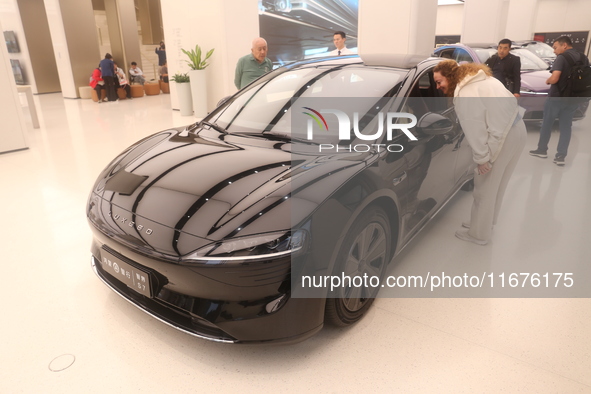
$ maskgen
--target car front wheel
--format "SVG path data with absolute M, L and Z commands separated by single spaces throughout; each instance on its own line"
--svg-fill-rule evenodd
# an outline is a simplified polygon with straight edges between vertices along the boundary
M 327 298 L 325 313 L 326 322 L 338 326 L 347 326 L 360 320 L 373 302 L 377 294 L 388 263 L 390 258 L 391 232 L 389 221 L 385 211 L 378 207 L 371 207 L 358 217 L 346 235 L 336 261 L 333 274 L 342 278 L 352 278 L 343 280 L 340 286 Z M 367 280 L 359 280 L 366 276 Z

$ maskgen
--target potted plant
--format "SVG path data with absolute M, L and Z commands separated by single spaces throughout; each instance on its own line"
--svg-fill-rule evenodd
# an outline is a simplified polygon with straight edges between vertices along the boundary
M 189 57 L 190 61 L 186 61 L 191 69 L 192 70 L 201 70 L 205 69 L 208 65 L 207 61 L 211 56 L 215 49 L 212 49 L 206 53 L 205 57 L 201 60 L 202 51 L 198 44 L 195 48 L 188 51 L 181 49 L 183 53 L 184 53 Z
M 179 103 L 179 108 L 182 116 L 189 116 L 193 114 L 193 108 L 190 81 L 190 76 L 186 73 L 183 74 L 177 73 L 169 80 L 174 81 L 176 86 Z
M 214 49 L 209 50 L 205 55 L 198 44 L 194 49 L 189 50 L 181 49 L 183 53 L 187 55 L 189 59 L 186 61 L 190 68 L 189 75 L 192 81 L 191 88 L 194 113 L 195 116 L 201 118 L 207 115 L 207 81 L 205 73 L 203 70 L 208 66 L 208 59 L 212 56 Z

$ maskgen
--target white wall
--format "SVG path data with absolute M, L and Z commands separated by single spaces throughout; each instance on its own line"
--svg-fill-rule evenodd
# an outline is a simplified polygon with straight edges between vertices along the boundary
M 507 13 L 507 2 L 504 0 L 471 0 L 463 5 L 464 11 L 462 25 L 461 38 L 461 42 L 468 43 L 493 43 L 498 42 L 499 37 L 504 38 L 505 32 Z
M 8 53 L 5 45 L 0 46 L 0 108 L 2 108 L 2 127 L 0 127 L 0 153 L 10 151 L 27 148 L 25 137 L 26 126 L 13 75 L 9 60 Z M 2 24 L 0 21 L 0 32 L 5 30 Z
M 208 102 L 208 110 L 212 110 L 220 99 L 236 91 L 233 83 L 235 66 L 240 57 L 250 53 L 252 40 L 259 35 L 258 8 L 258 0 L 194 0 L 189 2 L 185 0 L 161 0 L 164 35 L 164 39 L 166 44 L 169 75 L 188 72 L 189 68 L 185 62 L 188 58 L 181 52 L 181 48 L 185 49 L 194 48 L 197 43 L 205 51 L 215 48 L 210 64 L 206 70 L 208 82 L 207 88 Z M 176 87 L 171 82 L 171 102 L 173 108 L 178 109 L 178 100 L 176 94 Z
M 566 30 L 571 31 L 591 30 L 591 1 L 587 0 L 538 0 L 538 8 L 535 26 L 536 31 L 545 32 L 562 31 Z
M 591 31 L 591 0 L 538 0 L 537 18 L 534 24 L 534 32 L 551 32 L 574 31 Z M 589 38 L 588 36 L 587 53 L 589 53 Z
M 461 29 L 463 18 L 463 13 L 464 5 L 460 4 L 456 5 L 438 6 L 437 10 L 436 31 L 436 35 L 457 35 L 461 34 Z
M 518 1 L 511 1 L 508 8 L 507 21 L 507 26 L 505 32 L 505 36 L 513 40 L 528 40 L 532 39 L 536 21 L 537 10 L 539 1 L 537 0 L 522 0 Z
M 385 64 L 390 62 L 383 55 L 412 54 L 428 56 L 432 51 L 435 38 L 435 31 L 437 8 L 437 0 L 399 0 L 395 2 L 383 3 L 367 0 L 359 0 L 358 36 L 358 53 L 366 64 Z M 383 40 L 386 31 L 389 36 L 397 38 L 393 40 Z M 392 15 L 396 15 L 396 23 L 392 23 Z
M 3 31 L 14 31 L 17 38 L 21 53 L 7 53 L 10 59 L 20 60 L 19 61 L 25 75 L 25 83 L 31 85 L 33 93 L 38 93 L 27 45 L 26 44 L 25 34 L 16 0 L 0 0 L 0 22 L 3 27 Z
M 591 0 L 537 0 L 537 6 L 531 6 L 531 0 L 510 0 L 509 11 L 520 15 L 509 15 L 507 19 L 508 25 L 504 33 L 499 35 L 498 40 L 506 35 L 513 39 L 532 39 L 535 32 L 591 31 Z M 439 6 L 438 10 L 436 30 L 436 35 L 461 35 L 464 9 L 465 5 L 453 5 L 449 6 Z M 514 26 L 515 23 L 533 26 L 528 32 Z M 481 22 L 478 18 L 470 22 L 481 27 Z M 511 37 L 517 33 L 520 37 Z

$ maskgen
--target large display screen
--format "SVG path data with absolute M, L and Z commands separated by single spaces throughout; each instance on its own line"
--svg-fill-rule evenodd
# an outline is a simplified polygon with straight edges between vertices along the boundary
M 343 31 L 347 34 L 346 47 L 356 52 L 358 29 L 358 0 L 303 0 L 299 1 L 283 0 L 259 0 L 259 14 L 260 34 L 268 43 L 269 51 L 267 56 L 275 65 L 279 65 L 308 58 L 326 56 L 335 49 L 332 39 L 335 31 Z

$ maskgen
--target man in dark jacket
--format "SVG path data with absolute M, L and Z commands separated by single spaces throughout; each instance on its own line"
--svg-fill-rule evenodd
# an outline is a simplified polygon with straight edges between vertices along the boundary
M 554 163 L 559 166 L 564 166 L 570 142 L 572 130 L 572 121 L 575 113 L 581 102 L 580 98 L 569 97 L 568 92 L 565 91 L 571 71 L 572 66 L 568 59 L 571 59 L 573 66 L 576 61 L 581 61 L 585 65 L 589 66 L 589 60 L 585 55 L 574 50 L 571 39 L 567 36 L 561 36 L 554 41 L 553 46 L 554 52 L 557 56 L 551 68 L 551 76 L 547 79 L 546 84 L 551 85 L 550 89 L 549 96 L 545 103 L 543 117 L 543 122 L 540 131 L 538 148 L 529 152 L 530 155 L 542 158 L 547 158 L 548 145 L 555 120 L 558 117 L 560 134 L 557 148 L 557 152 L 554 159 Z
M 111 101 L 117 101 L 118 97 L 115 88 L 115 84 L 114 80 L 115 74 L 114 63 L 111 54 L 107 53 L 104 59 L 100 61 L 99 65 L 102 73 L 102 77 L 104 81 L 108 100 Z
M 520 58 L 510 53 L 511 45 L 511 40 L 507 39 L 504 39 L 499 42 L 497 49 L 497 54 L 492 56 L 484 62 L 492 71 L 495 78 L 502 82 L 509 91 L 514 94 L 515 97 L 520 97 L 521 73 L 521 65 Z

